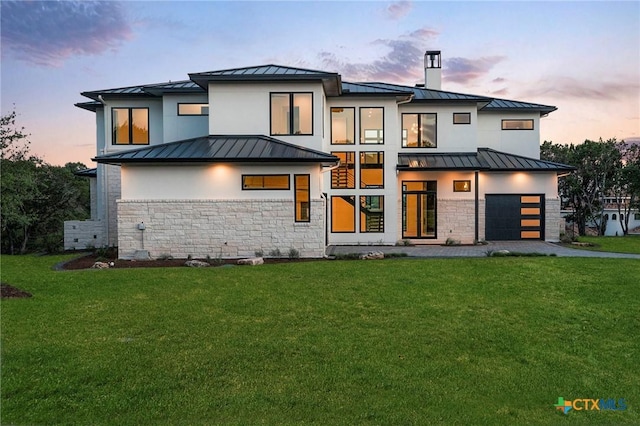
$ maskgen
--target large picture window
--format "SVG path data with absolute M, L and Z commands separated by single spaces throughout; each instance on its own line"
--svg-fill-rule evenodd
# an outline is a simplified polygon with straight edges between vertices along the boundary
M 360 109 L 360 144 L 384 144 L 384 109 L 380 107 L 365 107 Z
M 332 152 L 332 154 L 339 158 L 340 162 L 339 166 L 331 171 L 331 189 L 351 189 L 355 188 L 355 152 Z
M 310 222 L 310 175 L 306 174 L 302 175 L 295 174 L 294 177 L 295 203 L 295 222 Z
M 356 205 L 355 196 L 331 196 L 331 232 L 338 233 L 352 233 L 356 231 L 355 226 L 355 219 Z
M 124 144 L 134 144 L 145 145 L 149 144 L 149 112 L 148 108 L 112 108 L 112 143 L 117 145 Z
M 333 107 L 335 108 L 331 108 L 331 144 L 355 144 L 355 108 Z
M 313 135 L 313 97 L 312 93 L 271 93 L 271 135 Z
M 428 148 L 437 147 L 437 115 L 434 113 L 425 113 L 421 114 L 413 113 L 402 114 L 402 147 L 426 147 Z
M 402 234 L 403 238 L 436 238 L 436 231 L 437 217 L 436 213 L 437 187 L 437 181 L 402 181 Z
M 360 196 L 360 232 L 364 233 L 369 232 L 384 232 L 384 196 Z
M 289 175 L 283 174 L 285 175 L 242 175 L 242 190 L 289 190 L 290 188 Z
M 384 152 L 360 152 L 360 188 L 364 189 L 367 188 L 384 188 Z

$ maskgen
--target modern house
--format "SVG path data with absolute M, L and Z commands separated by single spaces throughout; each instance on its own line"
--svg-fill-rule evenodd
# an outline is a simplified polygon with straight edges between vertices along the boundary
M 539 160 L 540 120 L 557 108 L 551 106 L 441 90 L 441 52 L 425 52 L 425 82 L 413 87 L 381 82 L 346 83 L 338 73 L 273 65 L 267 65 L 188 74 L 190 80 L 85 92 L 90 101 L 76 105 L 96 114 L 97 169 L 87 171 L 94 193 L 91 220 L 65 222 L 65 249 L 83 249 L 88 246 L 118 246 L 120 257 L 129 257 L 138 250 L 147 250 L 151 256 L 253 256 L 255 252 L 296 249 L 302 257 L 323 257 L 327 245 L 367 244 L 394 244 L 403 239 L 416 244 L 443 244 L 450 238 L 466 243 L 483 240 L 559 240 L 560 206 L 557 190 L 557 175 L 572 171 L 570 166 Z

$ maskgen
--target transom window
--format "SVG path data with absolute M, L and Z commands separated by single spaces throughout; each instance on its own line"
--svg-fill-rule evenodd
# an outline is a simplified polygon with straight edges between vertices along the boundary
M 406 113 L 402 115 L 402 147 L 437 147 L 437 114 L 433 113 Z
M 384 108 L 378 107 L 364 107 L 360 109 L 360 144 L 384 144 Z
M 313 135 L 313 93 L 271 93 L 271 135 Z
M 112 108 L 112 143 L 117 145 L 124 144 L 135 144 L 144 145 L 149 144 L 149 108 Z
M 209 115 L 209 105 L 206 103 L 178 103 L 178 116 L 205 116 Z
M 360 188 L 384 188 L 384 152 L 360 152 Z
M 285 174 L 283 175 L 242 175 L 242 190 L 289 190 L 290 188 L 289 175 Z
M 331 107 L 331 144 L 355 144 L 355 108 Z
M 503 119 L 502 122 L 502 130 L 534 130 L 534 119 L 526 119 L 522 120 L 514 119 Z

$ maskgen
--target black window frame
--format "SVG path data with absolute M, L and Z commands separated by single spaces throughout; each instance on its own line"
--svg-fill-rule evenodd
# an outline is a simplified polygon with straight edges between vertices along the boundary
M 291 188 L 291 181 L 290 174 L 241 174 L 241 189 L 244 191 L 289 191 Z M 260 177 L 260 176 L 264 177 L 268 176 L 269 177 L 287 177 L 287 188 L 280 188 L 264 187 L 264 178 L 263 181 L 263 187 L 253 188 L 249 188 L 245 187 L 245 177 Z
M 309 223 L 311 220 L 311 195 L 310 174 L 294 174 L 294 221 L 297 223 Z M 306 219 L 298 219 L 298 185 L 297 178 L 300 177 L 307 177 L 307 197 L 306 204 L 307 202 L 306 211 L 307 215 Z
M 385 108 L 378 106 L 363 106 L 359 107 L 358 122 L 358 135 L 359 145 L 373 145 L 373 146 L 385 144 Z M 382 118 L 381 116 L 382 123 L 382 129 L 377 130 L 382 132 L 382 142 L 373 143 L 369 143 L 365 142 L 366 138 L 364 131 L 362 127 L 362 116 L 363 110 L 367 110 L 370 109 L 377 109 L 382 110 Z
M 315 127 L 314 118 L 314 92 L 292 92 L 287 91 L 283 92 L 269 92 L 269 112 L 270 136 L 313 136 Z M 296 94 L 306 94 L 311 95 L 311 133 L 295 133 L 293 128 L 294 124 L 294 99 Z M 288 127 L 289 125 L 288 133 L 273 133 L 273 95 L 289 95 L 289 120 Z
M 359 167 L 358 178 L 360 183 L 359 188 L 362 189 L 383 189 L 385 184 L 384 173 L 384 165 L 385 163 L 384 156 L 385 151 L 359 151 L 359 161 L 358 163 Z M 362 169 L 382 169 L 382 185 L 367 185 L 363 183 L 362 176 Z M 363 163 L 363 157 L 366 158 L 366 154 L 377 154 L 378 161 L 380 161 L 380 157 L 382 157 L 382 162 L 374 163 Z M 368 167 L 369 164 L 374 165 L 380 165 L 383 167 Z
M 180 116 L 209 116 L 209 109 L 210 107 L 208 103 L 204 102 L 178 102 L 177 105 L 177 115 Z M 180 110 L 180 106 L 182 105 L 206 105 L 207 110 L 207 114 L 189 114 L 181 113 Z
M 355 145 L 356 141 L 355 139 L 356 135 L 356 107 L 330 107 L 330 115 L 331 119 L 330 126 L 330 145 L 342 146 Z M 353 130 L 352 141 L 349 143 L 335 143 L 333 135 L 333 109 L 352 110 L 353 114 Z
M 384 225 L 385 213 L 385 206 L 384 208 L 385 200 L 385 195 L 359 195 L 358 201 L 360 212 L 360 224 L 359 233 L 384 233 L 385 231 Z M 362 216 L 365 215 L 366 217 L 366 213 L 361 210 L 365 209 L 367 208 L 362 206 L 363 197 L 366 201 L 367 198 L 372 198 L 375 197 L 379 198 L 379 205 L 381 210 L 382 224 L 382 228 L 379 230 L 363 230 L 363 224 Z M 364 226 L 366 229 L 366 223 L 365 221 Z
M 464 180 L 453 180 L 453 192 L 463 193 L 467 192 L 471 192 L 471 180 L 467 180 L 463 179 Z M 463 183 L 467 183 L 467 189 L 464 189 L 464 187 L 461 189 L 456 188 L 457 183 L 458 184 L 465 184 Z
M 501 122 L 501 130 L 506 131 L 531 131 L 535 130 L 535 126 L 534 119 L 502 119 Z M 505 128 L 505 123 L 507 122 L 530 122 L 531 124 L 531 128 Z
M 347 186 L 343 187 L 334 185 L 334 177 L 338 172 L 339 168 L 344 167 L 341 159 L 340 165 L 331 171 L 331 189 L 355 189 L 357 176 L 356 173 L 356 163 L 355 159 L 356 151 L 331 151 L 331 154 L 339 157 L 340 154 L 348 154 L 344 157 L 348 157 L 350 153 L 353 158 L 353 162 L 351 163 L 353 167 L 350 169 L 348 166 L 349 163 L 344 164 L 346 165 L 347 173 L 349 173 L 349 170 L 352 170 L 353 176 L 353 182 L 352 186 L 350 186 L 347 178 Z
M 149 107 L 125 107 L 111 107 L 111 116 L 112 138 L 111 142 L 113 146 L 142 145 L 150 145 L 150 118 Z M 147 110 L 147 141 L 144 143 L 133 143 L 133 110 Z M 116 141 L 115 114 L 116 110 L 128 110 L 128 118 L 129 126 L 128 133 L 129 141 L 125 143 L 117 143 Z
M 453 124 L 456 125 L 470 125 L 471 123 L 471 113 L 467 112 L 454 112 L 452 116 L 453 118 Z M 456 122 L 456 117 L 459 116 L 466 116 L 468 121 L 464 122 Z
M 357 205 L 358 199 L 356 195 L 349 194 L 347 195 L 331 195 L 331 209 L 330 213 L 331 221 L 331 233 L 344 234 L 352 234 L 356 233 L 357 229 L 357 219 L 356 221 L 358 207 L 357 209 Z M 353 198 L 353 204 L 347 201 L 345 201 L 353 206 L 353 231 L 334 231 L 334 223 L 333 219 L 334 215 L 334 198 L 342 198 L 343 200 L 346 198 Z
M 438 114 L 433 112 L 412 112 L 410 113 L 402 113 L 400 122 L 401 138 L 401 144 L 402 148 L 415 149 L 433 149 L 438 147 Z M 426 146 L 422 145 L 422 132 L 418 132 L 418 144 L 420 145 L 414 147 L 405 145 L 405 139 L 403 136 L 404 126 L 403 124 L 404 120 L 404 116 L 408 116 L 411 115 L 417 115 L 417 125 L 419 129 L 421 127 L 422 115 L 430 115 L 434 116 L 435 120 L 434 127 L 434 146 Z

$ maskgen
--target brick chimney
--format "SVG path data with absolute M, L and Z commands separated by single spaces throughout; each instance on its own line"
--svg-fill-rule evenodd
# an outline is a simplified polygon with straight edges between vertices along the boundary
M 441 51 L 426 51 L 424 57 L 425 79 L 425 88 L 435 90 L 441 90 Z

